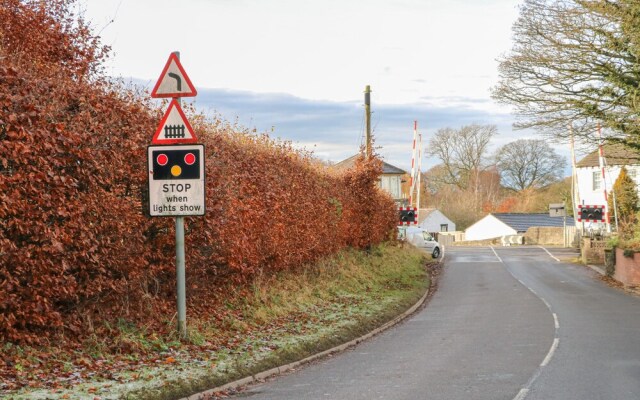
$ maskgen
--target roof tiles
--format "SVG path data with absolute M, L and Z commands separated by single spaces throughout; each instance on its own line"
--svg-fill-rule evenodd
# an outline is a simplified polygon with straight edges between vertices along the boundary
M 614 143 L 616 144 L 607 144 L 603 146 L 603 151 L 607 166 L 608 165 L 635 165 L 640 164 L 640 152 L 620 144 Z M 599 167 L 599 151 L 597 150 L 592 152 L 583 158 L 577 163 L 577 167 Z
M 344 160 L 331 167 L 336 170 L 341 171 L 349 169 L 354 167 L 356 159 L 361 155 L 357 154 Z M 383 161 L 382 170 L 383 168 L 382 174 L 389 174 L 402 175 L 407 173 L 407 172 L 399 168 L 387 163 Z
M 548 213 L 493 213 L 492 215 L 518 232 L 526 232 L 529 227 L 563 227 L 563 218 L 555 217 L 550 217 Z

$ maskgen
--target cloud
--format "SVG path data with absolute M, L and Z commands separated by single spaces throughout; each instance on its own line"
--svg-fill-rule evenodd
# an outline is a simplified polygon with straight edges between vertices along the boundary
M 260 93 L 228 89 L 199 88 L 197 97 L 191 99 L 198 109 L 209 115 L 217 113 L 229 121 L 237 121 L 243 126 L 261 132 L 269 132 L 272 137 L 292 142 L 294 146 L 311 151 L 320 159 L 337 162 L 356 154 L 364 138 L 364 110 L 363 99 L 343 102 L 305 99 L 284 93 Z M 515 139 L 536 137 L 532 131 L 514 131 L 512 127 L 513 117 L 505 111 L 491 111 L 491 100 L 487 99 L 453 96 L 425 98 L 420 103 L 401 105 L 372 104 L 372 128 L 376 150 L 387 162 L 406 170 L 410 170 L 413 135 L 413 121 L 417 119 L 425 148 L 437 130 L 446 127 L 456 128 L 473 123 L 497 125 L 499 134 L 493 141 L 492 150 Z M 438 163 L 436 159 L 424 158 L 423 171 Z M 143 87 L 149 83 L 137 81 Z
M 258 93 L 226 89 L 199 89 L 195 105 L 206 113 L 217 112 L 227 119 L 232 120 L 238 119 L 240 124 L 260 132 L 273 132 L 271 136 L 294 142 L 295 146 L 307 148 L 323 160 L 339 161 L 356 153 L 364 135 L 364 112 L 363 101 L 342 102 L 310 100 L 283 93 Z M 491 104 L 489 99 L 454 97 L 433 97 L 416 104 L 396 105 L 372 104 L 372 128 L 377 151 L 390 163 L 404 169 L 410 168 L 414 120 L 419 120 L 419 130 L 423 135 L 423 143 L 426 147 L 429 138 L 440 128 L 449 127 L 455 128 L 473 123 L 498 125 L 499 134 L 495 142 L 502 144 L 524 137 L 530 137 L 532 132 L 514 132 L 511 126 L 513 118 L 506 112 L 493 112 L 477 106 Z M 426 160 L 426 165 L 435 164 L 437 160 Z
M 450 107 L 456 105 L 465 107 L 472 107 L 476 105 L 495 106 L 491 99 L 485 98 L 476 98 L 457 96 L 432 96 L 430 97 L 421 97 L 421 100 L 425 103 L 435 107 Z

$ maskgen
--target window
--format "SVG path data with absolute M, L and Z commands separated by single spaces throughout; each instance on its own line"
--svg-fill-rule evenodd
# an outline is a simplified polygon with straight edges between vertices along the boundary
M 383 175 L 379 182 L 381 189 L 385 191 L 390 194 L 393 199 L 397 199 L 401 198 L 401 181 L 399 176 L 395 176 Z
M 423 231 L 423 239 L 428 242 L 434 241 L 434 239 L 431 235 L 431 234 L 425 231 Z
M 636 168 L 632 167 L 626 167 L 628 175 L 637 185 L 640 185 L 640 183 L 639 181 L 640 177 Z
M 637 177 L 637 170 L 633 168 L 629 167 L 626 167 L 628 176 L 632 178 L 635 181 Z
M 595 171 L 593 172 L 592 173 L 592 181 L 593 191 L 601 190 L 601 172 L 599 171 Z
M 441 224 L 440 227 L 440 231 L 443 232 L 448 232 L 448 224 Z
M 629 177 L 636 183 L 637 189 L 640 193 L 640 177 L 638 172 L 639 172 L 637 168 L 633 166 L 626 166 L 626 169 Z

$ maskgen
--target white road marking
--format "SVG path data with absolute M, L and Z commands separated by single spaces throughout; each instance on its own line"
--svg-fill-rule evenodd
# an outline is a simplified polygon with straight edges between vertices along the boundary
M 559 343 L 559 339 L 555 338 L 551 347 L 547 355 L 543 361 L 540 365 L 540 367 L 545 367 L 549 363 L 555 352 L 557 348 Z
M 551 305 L 545 300 L 547 299 L 542 298 L 541 296 L 540 298 L 551 312 L 552 310 Z
M 524 281 L 523 281 L 518 278 L 516 278 L 522 285 L 539 298 L 543 299 L 537 294 L 537 292 L 535 290 L 526 285 Z M 513 277 L 513 274 L 512 275 Z M 544 302 L 544 299 L 543 300 Z
M 524 388 L 519 391 L 519 392 L 514 398 L 513 400 L 524 400 L 527 395 L 529 391 L 529 389 Z
M 493 246 L 490 246 L 491 249 L 497 258 L 502 264 L 503 262 L 503 261 L 498 255 Z
M 537 246 L 542 249 L 546 252 L 547 252 L 548 255 L 558 262 L 560 262 L 560 260 L 549 252 L 546 248 L 542 246 Z
M 517 280 L 543 302 L 552 314 L 554 321 L 555 334 L 553 342 L 547 354 L 537 370 L 526 385 L 525 387 L 520 390 L 513 400 L 524 400 L 530 391 L 530 388 L 540 375 L 543 368 L 547 366 L 553 357 L 559 344 L 558 332 L 559 328 L 559 322 L 557 314 L 553 312 L 553 309 L 546 299 L 539 295 L 535 290 L 530 287 L 523 281 L 515 276 L 512 271 L 507 268 L 507 271 Z M 551 254 L 548 250 L 541 246 L 538 246 L 547 252 L 547 254 L 557 261 L 561 261 Z M 493 246 L 490 246 L 496 257 L 504 264 L 502 260 L 498 255 Z

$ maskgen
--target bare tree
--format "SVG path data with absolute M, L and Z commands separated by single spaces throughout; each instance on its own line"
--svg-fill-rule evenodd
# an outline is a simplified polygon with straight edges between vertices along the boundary
M 497 127 L 493 125 L 484 125 L 472 124 L 457 129 L 447 128 L 439 129 L 429 142 L 427 154 L 438 157 L 442 165 L 436 178 L 442 183 L 455 185 L 461 189 L 465 189 L 474 182 L 478 182 L 477 176 L 486 166 L 486 158 L 487 148 L 491 138 L 497 134 Z
M 434 180 L 442 171 L 441 165 L 437 165 L 426 172 L 428 189 L 430 196 L 428 204 L 431 207 L 436 207 L 455 222 L 458 230 L 463 230 L 479 219 L 492 209 L 494 204 L 499 202 L 504 191 L 500 185 L 500 178 L 495 168 L 491 167 L 484 170 L 477 176 L 478 182 L 472 182 L 468 189 L 463 190 L 455 185 L 449 185 L 440 183 Z
M 516 191 L 541 188 L 559 180 L 563 177 L 564 168 L 566 164 L 566 159 L 558 154 L 543 140 L 521 139 L 502 146 L 495 155 L 496 165 L 500 174 L 503 186 Z
M 458 129 L 446 128 L 438 130 L 435 135 L 429 142 L 427 153 L 440 159 L 441 164 L 433 168 L 427 178 L 427 183 L 431 192 L 437 191 L 439 195 L 433 198 L 441 203 L 440 207 L 454 213 L 458 223 L 465 227 L 469 218 L 474 218 L 482 212 L 482 206 L 485 202 L 487 189 L 493 193 L 493 185 L 489 188 L 483 187 L 489 180 L 485 179 L 485 173 L 489 163 L 487 156 L 488 146 L 491 138 L 497 134 L 497 129 L 495 125 L 485 125 L 471 124 Z M 460 214 L 455 210 L 459 208 Z
M 572 123 L 577 136 L 585 141 L 593 140 L 596 123 L 602 123 L 611 139 L 623 142 L 631 146 L 640 147 L 640 25 L 640 3 L 636 0 L 525 0 L 520 9 L 520 15 L 513 27 L 514 44 L 511 52 L 502 58 L 499 65 L 500 81 L 491 94 L 500 102 L 514 106 L 519 118 L 516 127 L 524 128 L 533 127 L 556 138 L 565 138 L 568 134 L 568 125 Z

